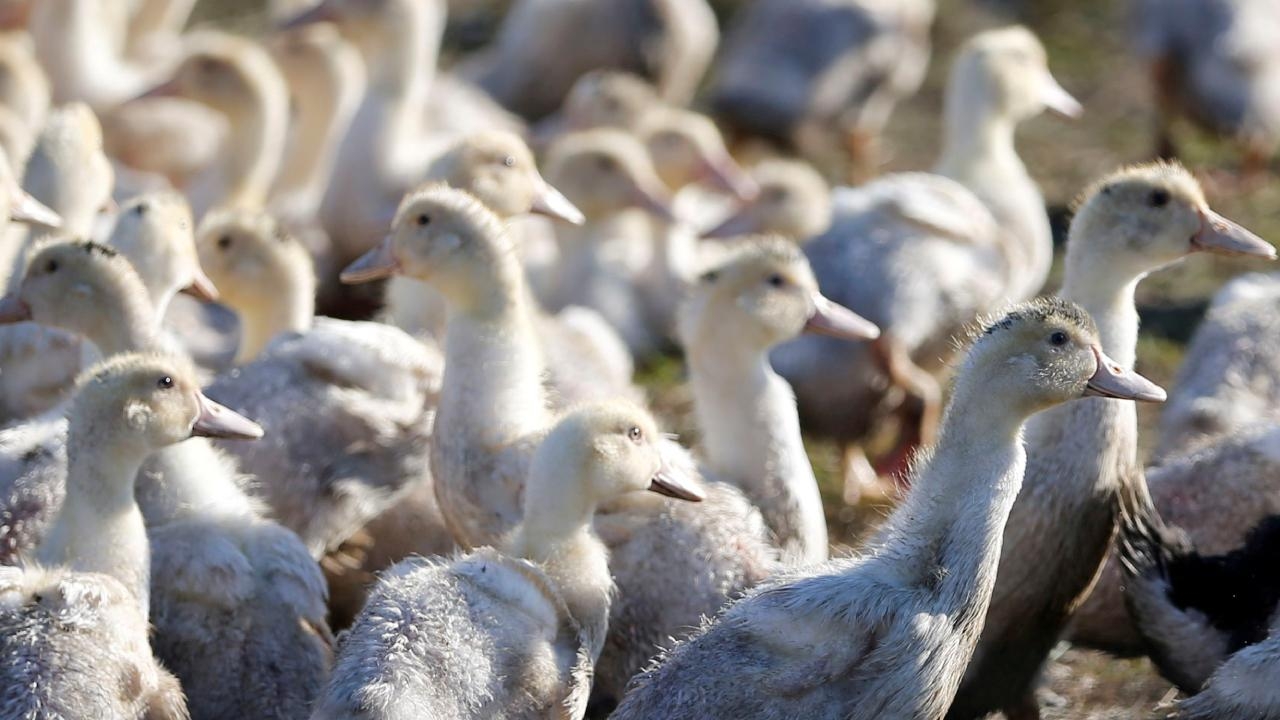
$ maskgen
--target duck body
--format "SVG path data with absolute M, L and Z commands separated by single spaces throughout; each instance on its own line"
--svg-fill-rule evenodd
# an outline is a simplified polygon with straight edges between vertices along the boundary
M 590 671 L 590 665 L 583 666 L 583 630 L 569 617 L 553 582 L 536 565 L 486 548 L 457 558 L 411 558 L 384 572 L 364 610 L 343 641 L 332 688 L 316 711 L 315 718 L 386 718 L 406 716 L 472 718 L 558 718 L 557 711 L 569 709 L 561 689 L 583 681 L 574 675 Z M 519 647 L 510 646 L 505 638 L 521 638 Z

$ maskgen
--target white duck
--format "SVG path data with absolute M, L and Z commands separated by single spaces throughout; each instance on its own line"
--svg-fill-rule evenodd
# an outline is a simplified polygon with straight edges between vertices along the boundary
M 127 19 L 127 5 L 106 0 L 50 0 L 34 3 L 28 26 L 34 43 L 36 54 L 49 78 L 54 100 L 58 105 L 79 100 L 100 111 L 113 107 L 136 95 L 149 84 L 155 72 L 153 68 L 130 61 L 124 54 L 123 42 Z
M 143 517 L 134 498 L 134 481 L 144 461 L 151 453 L 195 435 L 226 436 L 251 434 L 256 425 L 205 398 L 187 365 L 175 359 L 151 355 L 125 355 L 97 367 L 85 378 L 69 411 L 67 496 L 50 534 L 37 553 L 41 566 L 0 568 L 0 625 L 5 628 L 0 672 L 12 692 L 5 707 L 15 716 L 47 714 L 128 718 L 187 718 L 186 705 L 178 681 L 157 663 L 148 644 L 149 548 Z
M 547 353 L 510 239 L 497 217 L 466 193 L 437 186 L 406 197 L 388 240 L 348 269 L 344 276 L 354 281 L 400 272 L 432 283 L 450 302 L 445 375 L 431 453 L 437 500 L 456 539 L 466 548 L 499 541 L 519 521 L 524 478 L 533 449 L 553 422 L 543 381 Z M 764 578 L 773 568 L 775 557 L 758 513 L 737 490 L 722 483 L 705 483 L 706 501 L 696 506 L 634 498 L 601 510 L 595 525 L 613 553 L 620 594 L 611 611 L 611 638 L 598 665 L 597 689 L 616 701 L 626 683 L 667 639 L 685 632 L 735 594 Z M 671 464 L 696 472 L 691 457 L 674 443 L 665 444 Z
M 144 93 L 143 97 L 177 96 L 197 101 L 221 113 L 228 123 L 228 132 L 214 162 L 193 178 L 185 191 L 197 219 L 213 207 L 264 207 L 281 166 L 289 120 L 289 96 L 285 82 L 269 53 L 254 40 L 208 30 L 185 40 L 186 54 L 167 80 Z
M 1082 308 L 1061 300 L 1041 300 L 1019 306 L 987 328 L 970 349 L 960 370 L 937 445 L 915 465 L 911 493 L 859 555 L 781 577 L 733 604 L 692 638 L 678 645 L 634 682 L 614 717 L 623 720 L 646 718 L 818 718 L 941 717 L 946 711 L 977 640 L 995 579 L 1004 522 L 1021 484 L 1026 457 L 1022 444 L 1022 425 L 1033 413 L 1086 394 L 1145 399 L 1163 399 L 1163 392 L 1146 379 L 1118 368 L 1100 349 L 1097 330 Z
M 724 263 L 705 272 L 691 290 L 680 312 L 680 333 L 687 357 L 695 411 L 701 433 L 704 471 L 710 476 L 739 486 L 760 510 L 786 560 L 806 565 L 827 560 L 827 528 L 818 486 L 804 448 L 792 391 L 768 364 L 768 349 L 803 332 L 826 333 L 849 339 L 872 339 L 879 334 L 875 326 L 822 297 L 805 257 L 795 245 L 779 238 L 756 241 L 730 255 Z
M 814 167 L 803 161 L 769 158 L 750 168 L 750 177 L 758 189 L 753 199 L 719 220 L 718 224 L 702 233 L 704 238 L 726 238 L 757 233 L 782 235 L 801 243 L 829 229 L 832 218 L 832 201 L 831 190 L 826 181 Z
M 664 468 L 659 434 L 652 418 L 638 407 L 616 403 L 585 406 L 565 416 L 548 432 L 531 459 L 521 522 L 500 549 L 484 548 L 448 559 L 411 559 L 385 572 L 370 601 L 345 639 L 333 680 L 314 718 L 393 718 L 407 713 L 451 718 L 550 717 L 580 720 L 586 712 L 594 665 L 604 645 L 613 587 L 606 547 L 591 528 L 596 507 L 630 493 L 648 490 L 684 500 L 701 500 L 699 488 Z M 414 657 L 438 658 L 425 666 Z
M 208 388 L 228 405 L 259 420 L 270 434 L 258 447 L 226 446 L 244 469 L 257 477 L 257 490 L 283 524 L 298 533 L 316 558 L 335 548 L 374 517 L 403 497 L 425 474 L 435 401 L 440 387 L 442 359 L 436 347 L 424 345 L 395 328 L 382 324 L 314 318 L 314 279 L 307 251 L 263 212 L 218 211 L 202 223 L 197 242 L 202 264 L 222 287 L 224 300 L 239 314 L 244 331 L 240 355 L 243 365 L 218 377 Z M 452 547 L 446 533 L 437 527 L 438 552 Z
M 1142 479 L 1137 454 L 1137 421 L 1134 406 L 1103 400 L 1092 400 L 1044 413 L 1029 423 L 1027 437 L 1030 459 L 1025 482 L 1005 529 L 1005 548 L 985 630 L 952 711 L 952 718 L 978 718 L 998 709 L 1034 717 L 1038 712 L 1034 692 L 1039 670 L 1061 634 L 1070 615 L 1097 576 L 1114 532 L 1119 493 Z M 1138 316 L 1134 301 L 1135 288 L 1147 274 L 1197 251 L 1275 256 L 1272 246 L 1209 209 L 1198 183 L 1180 166 L 1153 164 L 1126 169 L 1104 177 L 1088 191 L 1070 229 L 1062 296 L 1082 304 L 1098 322 L 1104 348 L 1124 369 L 1133 367 L 1138 336 Z
M 581 226 L 558 228 L 560 257 L 555 290 L 547 305 L 552 311 L 576 304 L 599 312 L 620 334 L 635 357 L 647 357 L 659 347 L 662 334 L 646 315 L 639 282 L 653 259 L 652 231 L 644 214 L 629 211 L 637 208 L 667 222 L 674 221 L 670 195 L 657 174 L 646 148 L 633 136 L 616 129 L 596 129 L 563 136 L 550 151 L 545 165 L 548 178 L 587 218 Z
M 901 417 L 904 432 L 881 466 L 890 473 L 903 469 L 911 447 L 931 439 L 941 410 L 941 391 L 933 374 L 952 350 L 951 338 L 961 326 L 1004 301 L 1024 299 L 1037 291 L 1048 271 L 1053 250 L 1043 201 L 1013 148 L 1015 124 L 1041 111 L 1049 102 L 1073 112 L 1080 108 L 1050 76 L 1041 43 L 1027 29 L 1017 27 L 980 33 L 963 47 L 952 68 L 946 110 L 946 145 L 935 173 L 899 173 L 861 187 L 837 190 L 832 228 L 805 245 L 825 294 L 878 324 L 886 334 L 866 349 L 821 339 L 800 339 L 777 350 L 775 365 L 796 389 L 803 418 L 816 433 L 837 439 L 845 449 L 846 495 L 856 497 L 859 488 L 876 484 L 857 445 L 882 416 L 887 391 L 897 388 L 907 399 L 892 411 Z

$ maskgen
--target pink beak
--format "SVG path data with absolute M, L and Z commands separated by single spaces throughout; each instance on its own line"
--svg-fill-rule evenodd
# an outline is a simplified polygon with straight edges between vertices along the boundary
M 1251 256 L 1275 260 L 1277 253 L 1275 247 L 1250 231 L 1208 208 L 1204 208 L 1200 211 L 1201 219 L 1201 228 L 1191 239 L 1192 251 L 1205 251 L 1219 254 Z
M 1097 369 L 1088 382 L 1084 395 L 1149 402 L 1164 402 L 1168 397 L 1163 389 L 1146 378 L 1133 371 L 1125 369 L 1105 354 L 1096 344 L 1093 349 L 1097 362 Z
M 191 433 L 193 437 L 202 437 L 251 440 L 260 439 L 264 434 L 262 427 L 245 417 L 213 401 L 198 391 L 196 397 L 199 409 L 199 414 L 193 425 Z
M 346 267 L 340 275 L 341 282 L 345 284 L 358 284 L 386 278 L 399 273 L 400 269 L 399 263 L 394 254 L 394 245 L 393 240 L 389 235 L 377 246 L 366 253 Z

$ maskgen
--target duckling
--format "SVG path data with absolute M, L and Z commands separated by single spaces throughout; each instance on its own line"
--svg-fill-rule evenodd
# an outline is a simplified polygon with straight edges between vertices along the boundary
M 723 55 L 709 90 L 712 112 L 737 130 L 788 144 L 798 144 L 815 160 L 830 158 L 833 149 L 847 149 L 864 175 L 874 167 L 873 145 L 897 102 L 913 94 L 922 82 L 930 54 L 929 30 L 935 10 L 933 0 L 887 3 L 872 0 L 756 0 L 739 13 L 728 32 Z
M 1024 486 L 1004 531 L 1005 547 L 985 629 L 950 716 L 954 718 L 980 717 L 997 708 L 1033 716 L 1038 710 L 1033 693 L 1039 669 L 1098 573 L 1114 531 L 1119 492 L 1143 479 L 1137 457 L 1137 420 L 1132 405 L 1092 400 L 1041 414 L 1029 424 L 1027 434 L 1030 461 Z M 1125 169 L 1102 178 L 1086 192 L 1069 232 L 1062 296 L 1081 303 L 1099 323 L 1104 349 L 1124 368 L 1133 367 L 1139 320 L 1132 296 L 1138 283 L 1149 273 L 1180 260 L 1196 251 L 1276 257 L 1274 248 L 1245 229 L 1211 211 L 1196 180 L 1178 165 L 1151 164 Z M 1069 548 L 1063 550 L 1062 538 L 1070 538 Z
M 540 150 L 544 149 L 560 136 L 566 133 L 603 127 L 610 127 L 633 131 L 649 111 L 665 106 L 653 85 L 644 79 L 632 73 L 613 69 L 597 69 L 583 74 L 575 80 L 557 112 L 543 119 L 533 126 L 531 143 Z
M 851 339 L 872 339 L 879 333 L 875 326 L 821 296 L 805 257 L 795 245 L 777 237 L 753 242 L 721 265 L 704 273 L 681 308 L 680 327 L 688 362 L 695 409 L 705 451 L 705 471 L 709 475 L 738 485 L 761 511 L 785 558 L 804 565 L 827 560 L 827 527 L 816 480 L 803 446 L 793 393 L 768 364 L 767 349 L 804 331 L 827 333 Z
M 72 103 L 57 108 L 49 113 L 23 173 L 22 187 L 34 197 L 57 213 L 61 219 L 60 230 L 72 236 L 87 238 L 92 236 L 100 212 L 109 207 L 114 178 L 111 164 L 104 154 L 101 127 L 92 110 L 84 104 Z
M 947 146 L 934 173 L 900 173 L 836 193 L 831 229 L 805 246 L 826 295 L 872 320 L 885 331 L 881 339 L 865 348 L 818 338 L 801 338 L 778 349 L 774 365 L 796 390 L 804 422 L 820 435 L 837 438 L 845 452 L 846 497 L 850 499 L 879 484 L 859 447 L 861 439 L 888 414 L 896 415 L 903 428 L 896 447 L 881 459 L 879 470 L 891 475 L 901 470 L 913 446 L 931 441 L 941 410 L 940 386 L 934 376 L 953 349 L 949 339 L 976 315 L 1007 301 L 1024 299 L 1045 279 L 1053 251 L 1043 201 L 1012 147 L 1016 123 L 1042 110 L 1049 101 L 1073 110 L 1077 108 L 1049 73 L 1042 45 L 1026 28 L 1014 27 L 980 33 L 963 46 L 953 66 L 945 118 Z M 1005 193 L 989 206 L 984 202 L 989 190 Z
M 191 212 L 184 198 L 173 192 L 158 192 L 135 197 L 120 206 L 116 222 L 105 243 L 120 252 L 129 260 L 146 286 L 156 315 L 163 319 L 178 292 L 182 292 L 202 301 L 211 302 L 219 298 L 217 287 L 204 272 L 196 253 Z
M 701 233 L 704 238 L 725 238 L 754 234 L 769 234 L 780 235 L 802 242 L 823 233 L 830 227 L 832 216 L 832 204 L 831 191 L 825 179 L 813 166 L 803 161 L 773 159 L 763 161 L 751 168 L 750 176 L 757 188 L 755 196 L 721 219 L 719 223 Z
M 1164 158 L 1177 154 L 1171 131 L 1174 122 L 1183 117 L 1209 130 L 1233 139 L 1244 151 L 1244 171 L 1251 173 L 1261 171 L 1280 142 L 1280 55 L 1268 39 L 1280 28 L 1280 10 L 1264 0 L 1180 0 L 1166 4 L 1145 1 L 1136 6 L 1136 43 L 1142 56 L 1149 62 L 1158 110 L 1156 151 Z
M 323 556 L 404 495 L 409 486 L 424 475 L 435 400 L 440 388 L 442 360 L 436 347 L 427 347 L 388 325 L 314 318 L 314 277 L 307 251 L 266 213 L 228 210 L 214 213 L 201 226 L 197 243 L 203 265 L 224 289 L 224 299 L 241 317 L 244 330 L 237 371 L 218 376 L 208 389 L 234 408 L 258 418 L 271 433 L 269 440 L 255 446 L 226 447 L 258 481 L 258 490 L 282 523 L 299 534 L 315 557 Z M 436 532 L 441 552 L 452 546 L 441 526 Z M 304 408 L 309 423 L 295 422 Z
M 652 80 L 662 101 L 681 106 L 691 101 L 712 59 L 719 37 L 715 16 L 706 0 L 634 0 L 606 5 L 558 0 L 551 2 L 526 0 L 516 3 L 506 15 L 492 46 L 463 71 L 506 107 L 527 118 L 536 120 L 557 110 L 579 77 L 593 70 L 616 69 L 636 73 Z
M 69 410 L 67 496 L 48 537 L 38 548 L 39 565 L 0 568 L 0 582 L 5 600 L 0 616 L 4 649 L 0 671 L 6 678 L 8 711 L 17 716 L 47 714 L 81 717 L 85 713 L 121 718 L 188 718 L 179 682 L 156 662 L 148 645 L 148 538 L 134 494 L 135 477 L 148 455 L 192 436 L 255 437 L 258 426 L 203 396 L 187 364 L 158 355 L 125 355 L 107 362 L 87 373 Z
M 638 282 L 653 257 L 644 215 L 627 211 L 636 207 L 670 223 L 674 218 L 669 194 L 663 185 L 644 146 L 634 137 L 615 129 L 596 129 L 563 137 L 552 149 L 545 165 L 548 177 L 583 213 L 587 221 L 579 227 L 562 227 L 557 234 L 561 249 L 556 291 L 547 304 L 554 311 L 573 304 L 597 310 L 621 335 L 633 356 L 644 357 L 658 349 L 660 330 L 652 327 L 645 313 Z
M 450 559 L 410 559 L 386 572 L 344 643 L 334 679 L 316 711 L 316 718 L 397 717 L 405 711 L 458 718 L 517 717 L 582 718 L 586 712 L 594 664 L 604 645 L 613 586 L 605 544 L 591 530 L 596 506 L 620 496 L 646 490 L 687 501 L 703 499 L 699 488 L 664 467 L 656 425 L 646 412 L 627 403 L 588 405 L 564 416 L 545 436 L 531 459 L 521 521 L 499 550 L 485 547 Z M 416 662 L 404 663 L 410 654 L 440 659 L 428 667 Z
M 960 369 L 937 445 L 916 463 L 910 494 L 859 555 L 782 575 L 733 604 L 635 680 L 614 718 L 767 718 L 940 717 L 945 714 L 978 637 L 995 578 L 1005 518 L 1019 490 L 1027 457 L 1022 445 L 1022 427 L 1031 414 L 1085 395 L 1161 401 L 1165 394 L 1146 379 L 1121 368 L 1101 351 L 1098 330 L 1083 309 L 1064 300 L 1042 300 L 1019 306 L 989 326 L 970 348 Z
M 213 206 L 264 208 L 282 161 L 289 118 L 287 85 L 267 51 L 254 41 L 232 35 L 208 31 L 187 40 L 188 51 L 166 81 L 143 93 L 144 97 L 178 96 L 198 101 L 226 116 L 228 132 L 215 163 L 192 179 L 186 193 L 196 217 L 200 218 Z
M 464 548 L 496 543 L 519 521 L 523 480 L 530 456 L 552 422 L 550 399 L 541 379 L 549 361 L 509 238 L 497 217 L 464 192 L 442 187 L 426 188 L 405 199 L 387 242 L 347 269 L 346 277 L 353 282 L 399 272 L 431 282 L 450 302 L 444 378 L 431 452 L 437 499 L 453 535 Z M 695 507 L 634 497 L 600 509 L 595 526 L 613 554 L 619 595 L 610 612 L 610 638 L 598 664 L 596 690 L 606 701 L 618 699 L 628 679 L 671 637 L 680 636 L 734 595 L 764 578 L 775 568 L 776 557 L 759 514 L 739 491 L 723 483 L 705 482 L 706 500 Z M 696 475 L 696 465 L 685 449 L 669 441 L 665 446 L 671 464 Z

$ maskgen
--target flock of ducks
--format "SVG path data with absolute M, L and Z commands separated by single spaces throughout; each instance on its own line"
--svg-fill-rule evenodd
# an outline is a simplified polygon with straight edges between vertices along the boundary
M 1139 282 L 1196 252 L 1275 259 L 1273 246 L 1211 209 L 1194 175 L 1168 161 L 1117 169 L 1084 190 L 1069 227 L 1060 290 L 1041 297 L 1055 254 L 1043 196 L 1013 144 L 1016 127 L 1047 109 L 1072 117 L 1084 109 L 1052 76 L 1041 41 L 1021 26 L 981 32 L 958 49 L 947 83 L 941 155 L 933 168 L 830 187 L 833 159 L 865 180 L 895 104 L 918 88 L 929 60 L 930 0 L 755 0 L 740 10 L 718 57 L 716 17 L 702 0 L 516 1 L 489 47 L 440 70 L 444 0 L 271 2 L 272 30 L 263 39 L 185 28 L 193 0 L 5 0 L 0 22 L 0 374 L 0 718 L 925 718 L 1038 717 L 1038 678 L 1060 638 L 1122 654 L 1147 654 L 1184 694 L 1179 718 L 1280 718 L 1280 585 L 1268 564 L 1280 542 L 1280 430 L 1275 275 L 1241 275 L 1215 297 L 1167 403 L 1151 467 L 1139 460 L 1136 402 L 1165 402 L 1167 393 L 1136 372 Z M 1163 119 L 1185 114 L 1242 142 L 1250 171 L 1280 139 L 1280 61 L 1266 32 L 1280 17 L 1268 0 L 1178 0 L 1141 15 Z M 834 557 L 805 435 L 838 443 L 846 500 L 895 495 L 898 507 L 851 556 Z M 633 378 L 637 368 L 677 348 L 685 360 L 697 447 L 661 431 Z M 759 137 L 792 151 L 742 167 L 735 140 Z M 715 120 L 688 107 L 701 86 Z

